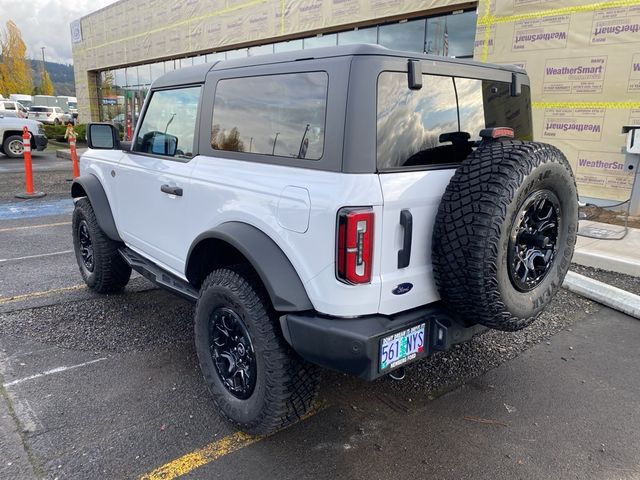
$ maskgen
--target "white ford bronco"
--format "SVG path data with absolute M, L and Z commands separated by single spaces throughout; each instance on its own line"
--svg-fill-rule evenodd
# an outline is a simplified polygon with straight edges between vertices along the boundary
M 569 267 L 575 243 L 578 213 L 576 185 L 565 156 L 553 146 L 533 142 L 529 79 L 522 69 L 395 51 L 367 44 L 285 53 L 207 64 L 168 73 L 152 84 L 131 145 L 120 141 L 113 125 L 96 123 L 87 127 L 89 149 L 81 158 L 81 176 L 74 181 L 73 241 L 80 271 L 88 286 L 98 292 L 115 292 L 127 285 L 132 268 L 159 285 L 195 302 L 195 342 L 202 372 L 221 413 L 249 434 L 271 432 L 300 418 L 311 406 L 318 388 L 320 365 L 371 380 L 469 338 L 486 327 L 511 331 L 530 325 L 555 294 Z

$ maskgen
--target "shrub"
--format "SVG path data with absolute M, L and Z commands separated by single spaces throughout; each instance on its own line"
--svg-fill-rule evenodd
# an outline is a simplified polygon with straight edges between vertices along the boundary
M 66 125 L 44 125 L 45 134 L 47 138 L 52 139 L 58 141 L 65 141 L 64 136 L 66 129 Z M 80 124 L 73 127 L 76 133 L 76 138 L 78 142 L 86 142 L 86 124 Z

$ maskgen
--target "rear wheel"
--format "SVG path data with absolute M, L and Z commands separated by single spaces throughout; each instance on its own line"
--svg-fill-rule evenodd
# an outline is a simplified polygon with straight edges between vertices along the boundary
M 576 239 L 578 213 L 577 190 L 570 166 L 562 153 L 552 145 L 512 140 L 502 140 L 483 144 L 462 163 L 447 187 L 438 211 L 433 238 L 433 254 L 434 276 L 443 301 L 455 313 L 470 321 L 501 330 L 518 330 L 532 323 L 561 286 L 570 265 Z
M 291 349 L 282 336 L 276 316 L 257 276 L 248 268 L 241 266 L 214 270 L 205 280 L 201 288 L 195 315 L 195 343 L 201 369 L 216 404 L 224 417 L 249 434 L 264 434 L 272 432 L 298 420 L 309 410 L 316 396 L 319 383 L 319 368 L 303 360 Z
M 24 152 L 24 146 L 22 137 L 18 135 L 13 135 L 7 137 L 4 141 L 2 147 L 3 152 L 10 158 L 18 158 L 23 156 Z
M 110 239 L 100 228 L 91 205 L 87 198 L 82 198 L 76 202 L 72 219 L 72 226 L 73 240 L 76 259 L 82 276 L 85 282 L 90 288 L 99 293 L 107 293 L 119 291 L 128 283 L 131 273 L 131 268 L 120 255 L 118 251 L 120 244 Z

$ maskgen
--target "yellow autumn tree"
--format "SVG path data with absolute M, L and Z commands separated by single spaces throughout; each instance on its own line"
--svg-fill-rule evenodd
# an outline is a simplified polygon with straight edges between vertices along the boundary
M 41 76 L 40 91 L 42 95 L 54 95 L 54 89 L 53 84 L 47 71 L 43 69 Z
M 2 61 L 0 64 L 0 93 L 6 96 L 12 93 L 31 94 L 33 86 L 30 62 L 26 56 L 26 46 L 22 38 L 20 30 L 14 22 L 10 20 L 6 22 L 6 29 L 0 33 L 0 49 L 2 57 Z

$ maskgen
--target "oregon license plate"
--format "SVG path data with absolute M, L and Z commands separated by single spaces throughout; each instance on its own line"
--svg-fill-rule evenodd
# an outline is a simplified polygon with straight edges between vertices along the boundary
M 397 367 L 405 363 L 415 359 L 425 353 L 425 322 L 416 326 L 383 338 L 380 343 L 379 364 L 379 370 L 381 371 Z

